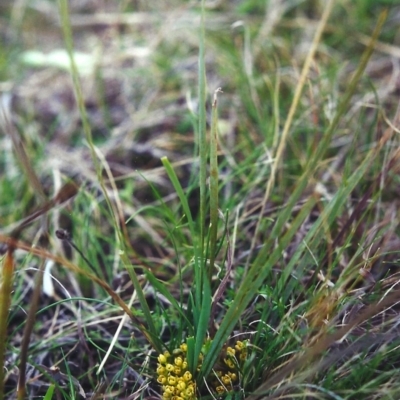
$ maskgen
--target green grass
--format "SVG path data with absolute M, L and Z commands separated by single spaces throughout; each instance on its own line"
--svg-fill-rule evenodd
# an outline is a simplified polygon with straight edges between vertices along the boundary
M 177 4 L 160 13 L 143 5 L 115 4 L 121 18 L 141 10 L 148 13 L 139 24 L 116 25 L 106 23 L 95 31 L 88 21 L 102 6 L 88 14 L 78 9 L 68 10 L 66 0 L 59 1 L 62 40 L 55 39 L 54 49 L 67 48 L 71 63 L 70 73 L 45 65 L 39 70 L 22 63 L 13 49 L 41 49 L 40 25 L 34 18 L 51 18 L 39 9 L 7 9 L 4 17 L 9 33 L 0 62 L 0 77 L 13 83 L 12 127 L 26 149 L 10 152 L 10 129 L 1 115 L 0 178 L 0 240 L 8 243 L 3 252 L 0 279 L 0 315 L 7 324 L 0 324 L 0 399 L 55 398 L 120 398 L 162 396 L 159 355 L 166 351 L 187 358 L 187 367 L 196 383 L 195 398 L 257 399 L 262 398 L 397 399 L 400 392 L 398 375 L 397 274 L 399 233 L 397 211 L 399 156 L 396 88 L 387 86 L 393 73 L 388 53 L 395 36 L 395 2 L 334 2 L 330 13 L 326 2 L 308 1 L 280 10 L 278 2 L 251 1 L 223 2 L 216 8 L 204 4 Z M 58 193 L 72 180 L 80 191 L 65 203 L 56 201 L 45 215 L 20 231 L 12 230 L 20 221 Z M 75 50 L 90 52 L 97 45 L 104 49 L 93 76 L 83 76 L 73 58 Z M 221 370 L 238 375 L 230 391 L 216 394 L 216 373 Z M 228 353 L 238 340 L 247 342 L 245 360 L 235 360 Z M 42 291 L 41 276 L 47 260 L 53 260 L 51 286 Z M 75 17 L 82 12 L 87 25 L 77 30 Z M 56 230 L 65 229 L 71 237 L 59 241 Z M 147 47 L 147 57 L 136 56 L 139 47 Z M 228 368 L 223 358 L 234 361 L 235 368 Z M 278 14 L 265 14 L 269 5 Z M 185 342 L 188 350 L 175 351 Z

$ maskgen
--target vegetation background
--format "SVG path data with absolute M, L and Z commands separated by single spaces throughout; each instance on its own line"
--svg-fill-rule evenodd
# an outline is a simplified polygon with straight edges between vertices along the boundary
M 0 239 L 3 243 L 0 279 L 0 399 L 102 399 L 171 398 L 157 381 L 158 355 L 187 343 L 188 368 L 196 381 L 196 394 L 179 398 L 400 399 L 399 340 L 399 181 L 400 7 L 396 0 L 320 0 L 112 1 L 20 0 L 0 2 Z M 227 348 L 240 340 L 247 344 L 244 362 L 234 358 L 235 382 L 216 384 L 217 371 L 228 357 Z

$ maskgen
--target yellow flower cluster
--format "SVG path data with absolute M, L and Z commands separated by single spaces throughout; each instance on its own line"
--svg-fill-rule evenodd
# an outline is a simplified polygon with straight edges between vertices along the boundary
M 196 400 L 196 384 L 194 378 L 188 369 L 188 365 L 186 357 L 187 351 L 187 343 L 180 344 L 180 348 L 174 350 L 172 355 L 167 351 L 158 356 L 157 381 L 162 387 L 163 395 L 163 400 Z M 236 341 L 234 347 L 226 347 L 221 353 L 217 363 L 213 370 L 214 375 L 210 383 L 212 388 L 218 395 L 235 390 L 234 386 L 239 380 L 240 371 L 244 361 L 247 357 L 247 342 Z M 199 364 L 196 371 L 200 370 L 202 360 L 205 354 L 200 354 Z M 206 340 L 206 344 L 211 342 Z M 205 345 L 203 349 L 204 350 L 207 346 Z
M 195 400 L 196 396 L 196 385 L 191 374 L 188 370 L 188 364 L 185 356 L 187 352 L 187 345 L 185 344 L 181 344 L 180 348 L 173 351 L 174 355 L 172 355 L 167 351 L 158 356 L 158 360 L 157 375 L 158 375 L 157 382 L 162 385 L 163 395 L 163 400 Z
M 212 382 L 212 386 L 219 395 L 223 393 L 229 392 L 234 390 L 234 386 L 238 379 L 239 370 L 247 356 L 246 342 L 236 341 L 234 348 L 228 346 L 225 351 L 221 354 L 219 366 L 217 365 L 214 369 L 215 378 Z M 221 366 L 221 360 L 223 366 Z

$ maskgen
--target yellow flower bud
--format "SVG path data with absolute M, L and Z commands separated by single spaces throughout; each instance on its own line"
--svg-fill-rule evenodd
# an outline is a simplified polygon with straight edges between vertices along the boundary
M 184 392 L 184 395 L 190 397 L 194 395 L 194 388 L 189 386 Z
M 172 386 L 175 386 L 177 382 L 177 378 L 173 376 L 169 376 L 168 379 L 168 384 Z
M 184 343 L 180 345 L 180 349 L 184 352 L 187 353 L 187 345 L 188 344 Z
M 227 375 L 222 376 L 221 379 L 225 386 L 226 385 L 230 385 L 231 383 L 231 378 L 230 376 L 226 374 Z
M 167 364 L 166 365 L 166 369 L 168 372 L 172 372 L 174 369 L 175 368 L 174 365 L 173 365 L 169 363 Z
M 172 386 L 167 385 L 166 387 L 165 385 L 164 394 L 165 395 L 167 393 L 169 393 L 171 396 L 175 394 L 175 388 Z
M 224 362 L 229 368 L 234 369 L 235 369 L 235 363 L 230 359 L 226 358 L 225 357 Z
M 176 386 L 178 390 L 183 391 L 187 388 L 187 387 L 186 383 L 182 380 L 180 380 L 177 384 Z
M 157 378 L 157 382 L 161 384 L 161 385 L 165 385 L 167 381 L 167 378 L 164 376 L 160 376 Z
M 183 361 L 182 357 L 176 357 L 174 360 L 174 364 L 179 367 L 182 366 L 183 362 Z
M 237 341 L 235 345 L 236 350 L 241 351 L 245 346 L 243 342 L 239 341 Z
M 231 348 L 233 347 L 228 347 L 227 350 L 227 354 L 233 356 L 235 356 L 235 349 Z
M 164 392 L 163 395 L 163 399 L 167 400 L 171 398 L 172 396 L 172 394 L 168 392 Z
M 157 368 L 157 370 L 156 370 L 158 375 L 165 375 L 166 373 L 167 372 L 165 367 L 161 365 L 160 364 Z
M 167 361 L 167 357 L 165 355 L 161 354 L 158 357 L 158 362 L 161 364 L 165 364 Z
M 192 378 L 192 374 L 188 371 L 186 371 L 183 376 L 184 377 L 182 377 L 184 381 L 189 382 Z
M 220 394 L 224 393 L 225 392 L 225 388 L 222 386 L 217 386 L 216 389 L 217 393 Z
M 180 376 L 182 373 L 182 369 L 179 367 L 174 367 L 174 371 L 173 371 L 175 375 Z
M 234 382 L 238 379 L 236 374 L 231 372 L 228 373 L 232 381 Z

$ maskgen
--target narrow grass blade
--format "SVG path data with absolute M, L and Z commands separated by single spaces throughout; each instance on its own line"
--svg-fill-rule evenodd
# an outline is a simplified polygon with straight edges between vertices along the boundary
M 206 187 L 207 155 L 206 124 L 206 84 L 205 61 L 205 23 L 204 19 L 205 9 L 205 0 L 202 0 L 201 5 L 201 17 L 199 41 L 198 78 L 199 115 L 198 118 L 198 138 L 197 138 L 200 156 L 199 187 L 200 185 L 200 251 L 203 256 L 204 251 L 205 229 L 206 203 L 207 203 L 206 199 L 207 185 Z
M 11 250 L 8 250 L 3 260 L 0 291 L 0 322 L 1 320 L 0 329 L 0 400 L 4 400 L 5 367 L 5 353 L 7 342 L 7 323 L 9 314 L 9 310 L 11 302 L 11 295 L 13 283 L 14 263 L 13 255 Z
M 195 227 L 191 212 L 189 206 L 188 202 L 182 187 L 176 174 L 172 166 L 167 157 L 162 157 L 161 160 L 175 190 L 178 196 L 182 206 L 184 212 L 188 221 L 189 229 L 192 236 L 194 239 L 196 236 Z
M 151 285 L 170 301 L 172 305 L 175 309 L 179 313 L 181 317 L 181 321 L 185 321 L 189 330 L 189 335 L 194 335 L 194 329 L 192 323 L 188 318 L 181 306 L 168 290 L 166 286 L 155 277 L 149 270 L 145 272 L 147 278 Z
M 218 198 L 219 194 L 218 157 L 217 159 L 218 149 L 218 131 L 217 100 L 217 93 L 222 92 L 220 87 L 215 92 L 212 107 L 212 120 L 210 142 L 210 254 L 210 263 L 208 269 L 208 279 L 210 283 L 214 267 L 214 263 L 216 255 L 218 224 L 218 209 L 219 203 Z
M 195 348 L 195 341 L 194 337 L 189 337 L 187 340 L 187 355 L 188 365 L 189 371 L 193 374 L 194 374 L 197 366 L 197 358 L 196 360 L 194 356 Z
M 182 187 L 176 174 L 172 166 L 167 157 L 162 157 L 161 160 L 164 166 L 174 188 L 179 198 L 184 212 L 188 221 L 189 229 L 192 237 L 193 243 L 195 271 L 196 293 L 196 299 L 197 304 L 201 304 L 201 285 L 202 279 L 200 267 L 200 256 L 197 242 L 196 238 L 197 238 L 195 226 L 189 206 L 188 202 Z
M 139 301 L 141 305 L 149 332 L 152 336 L 152 343 L 156 344 L 156 348 L 159 352 L 162 347 L 162 343 L 157 334 L 153 321 L 151 313 L 149 308 L 139 281 L 135 272 L 134 267 L 127 262 L 126 267 L 127 270 L 137 294 Z
M 51 385 L 50 385 L 44 397 L 43 396 L 43 400 L 50 400 L 52 399 L 55 388 L 55 385 L 53 384 Z
M 203 345 L 205 341 L 209 324 L 211 309 L 212 302 L 211 287 L 206 275 L 206 271 L 204 271 L 203 284 L 203 292 L 202 301 L 201 305 L 199 318 L 196 322 L 195 350 L 194 353 L 195 360 L 198 360 Z

